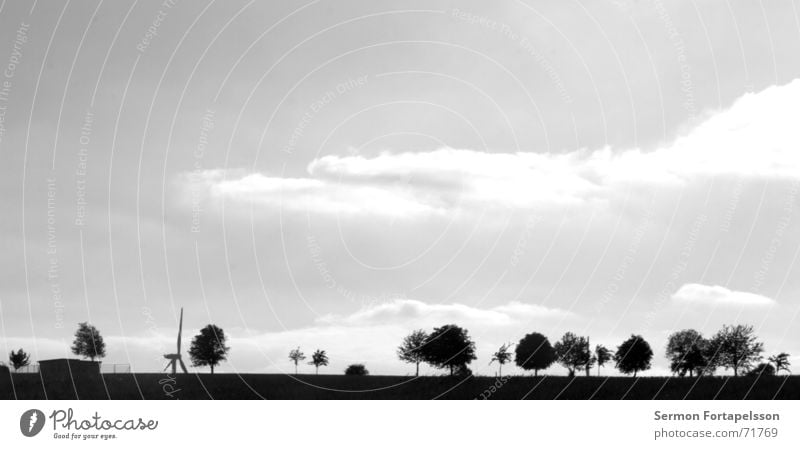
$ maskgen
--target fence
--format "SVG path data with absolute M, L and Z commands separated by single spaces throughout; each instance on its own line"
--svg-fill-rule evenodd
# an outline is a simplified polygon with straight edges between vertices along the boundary
M 100 364 L 100 372 L 104 374 L 130 373 L 131 369 L 129 364 Z M 14 373 L 24 374 L 25 373 L 40 373 L 39 364 L 31 364 L 24 367 L 19 368 L 18 370 L 14 370 L 13 367 L 10 367 L 11 372 Z
M 101 373 L 106 374 L 131 373 L 131 369 L 129 364 L 101 364 L 100 367 Z
M 31 364 L 20 368 L 16 370 L 15 371 L 13 367 L 10 367 L 11 372 L 14 373 L 38 373 L 39 371 L 39 365 L 37 364 Z

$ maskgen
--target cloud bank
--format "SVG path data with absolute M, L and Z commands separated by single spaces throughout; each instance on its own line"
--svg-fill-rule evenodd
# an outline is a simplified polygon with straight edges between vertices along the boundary
M 207 198 L 258 204 L 295 211 L 323 214 L 384 216 L 393 218 L 444 215 L 472 210 L 501 209 L 512 210 L 539 207 L 573 205 L 606 200 L 636 186 L 679 186 L 697 179 L 716 176 L 787 178 L 796 179 L 800 174 L 800 136 L 793 121 L 800 115 L 800 79 L 791 83 L 744 95 L 728 109 L 714 114 L 686 135 L 663 147 L 650 151 L 638 149 L 615 150 L 608 147 L 592 151 L 580 150 L 561 154 L 528 152 L 492 153 L 463 149 L 445 148 L 424 152 L 383 153 L 376 155 L 326 155 L 310 161 L 306 177 L 276 177 L 261 173 L 245 173 L 240 170 L 210 170 L 180 177 L 181 184 L 202 188 Z
M 400 325 L 407 324 L 421 326 L 437 326 L 450 323 L 456 323 L 475 324 L 485 326 L 503 326 L 522 323 L 539 318 L 562 318 L 575 317 L 573 313 L 562 309 L 552 308 L 513 301 L 507 304 L 486 309 L 459 304 L 428 304 L 421 301 L 409 299 L 398 299 L 390 302 L 367 307 L 346 316 L 329 315 L 318 319 L 317 323 L 324 324 L 356 326 L 371 325 L 396 324 Z
M 710 286 L 699 284 L 684 284 L 672 297 L 674 302 L 690 305 L 694 304 L 701 305 L 734 306 L 769 306 L 777 303 L 772 299 L 761 295 L 752 293 L 730 290 L 720 286 Z

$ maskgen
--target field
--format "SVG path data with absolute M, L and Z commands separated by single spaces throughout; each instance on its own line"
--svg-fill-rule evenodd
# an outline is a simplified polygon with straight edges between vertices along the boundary
M 248 374 L 194 374 L 171 376 L 165 374 L 146 373 L 142 374 L 103 374 L 100 380 L 78 385 L 78 399 L 276 399 L 280 400 L 295 399 L 319 400 L 330 399 L 460 399 L 563 399 L 567 400 L 586 399 L 636 400 L 669 399 L 800 399 L 800 376 L 742 377 L 705 377 L 699 380 L 686 378 L 646 377 L 635 378 L 625 377 L 508 377 L 504 378 L 474 377 L 469 378 L 376 376 Z M 0 382 L 0 399 L 46 399 L 75 399 L 75 389 L 71 385 L 48 385 L 46 393 L 38 374 L 14 374 L 11 381 Z

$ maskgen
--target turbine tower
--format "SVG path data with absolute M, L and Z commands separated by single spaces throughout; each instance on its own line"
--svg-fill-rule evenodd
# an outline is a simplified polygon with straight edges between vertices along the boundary
M 184 374 L 188 374 L 187 368 L 182 360 L 181 355 L 181 344 L 182 330 L 183 312 L 183 308 L 181 308 L 179 326 L 179 330 L 177 340 L 177 352 L 173 354 L 164 354 L 164 358 L 169 361 L 164 370 L 165 372 L 171 365 L 171 374 L 175 376 L 177 369 L 177 365 L 179 364 Z

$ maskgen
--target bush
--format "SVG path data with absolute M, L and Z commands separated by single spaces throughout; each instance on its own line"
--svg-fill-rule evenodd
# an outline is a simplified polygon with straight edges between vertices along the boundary
M 345 371 L 345 375 L 353 375 L 364 376 L 370 374 L 363 364 L 353 364 L 349 365 Z
M 753 376 L 774 376 L 776 372 L 774 367 L 768 363 L 761 363 L 746 374 Z

